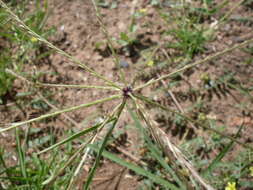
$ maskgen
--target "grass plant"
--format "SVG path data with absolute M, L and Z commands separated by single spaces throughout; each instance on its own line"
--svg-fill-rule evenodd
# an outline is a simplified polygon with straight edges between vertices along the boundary
M 131 86 L 125 79 L 124 73 L 120 69 L 121 83 L 115 82 L 109 79 L 54 45 L 46 39 L 46 35 L 41 32 L 39 23 L 33 28 L 31 24 L 22 20 L 7 4 L 0 0 L 0 5 L 5 19 L 13 27 L 17 28 L 23 40 L 32 39 L 37 41 L 65 57 L 88 73 L 104 82 L 103 86 L 89 85 L 82 85 L 50 84 L 32 81 L 22 75 L 19 69 L 3 66 L 4 74 L 0 74 L 0 82 L 4 84 L 0 89 L 0 95 L 5 93 L 9 90 L 14 79 L 22 80 L 31 85 L 36 89 L 41 86 L 52 88 L 85 88 L 89 90 L 112 90 L 112 95 L 104 98 L 44 114 L 34 118 L 1 126 L 0 133 L 15 130 L 18 163 L 10 168 L 6 162 L 6 154 L 4 150 L 0 150 L 0 189 L 73 189 L 83 166 L 87 162 L 87 158 L 91 153 L 95 154 L 94 162 L 84 182 L 82 189 L 89 190 L 96 172 L 103 157 L 119 164 L 145 178 L 149 189 L 157 188 L 162 189 L 206 189 L 211 190 L 224 187 L 226 183 L 232 181 L 246 187 L 253 187 L 252 183 L 239 180 L 246 176 L 248 169 L 251 166 L 253 147 L 237 139 L 244 126 L 243 123 L 234 136 L 216 128 L 216 124 L 212 124 L 212 120 L 204 117 L 205 122 L 192 118 L 183 112 L 176 111 L 158 103 L 140 93 L 142 89 L 149 87 L 199 65 L 218 59 L 224 55 L 253 43 L 253 39 L 247 40 L 184 66 L 169 73 L 157 77 L 136 86 Z M 56 143 L 52 134 L 46 141 L 49 145 L 36 152 L 28 156 L 27 151 L 29 146 L 22 139 L 22 130 L 27 130 L 31 128 L 31 123 L 43 121 L 61 114 L 101 104 L 115 100 L 120 100 L 119 104 L 108 114 L 102 122 L 74 133 Z M 225 146 L 212 161 L 198 160 L 190 149 L 185 148 L 195 145 L 204 146 L 201 141 L 187 141 L 180 147 L 174 144 L 169 136 L 158 126 L 145 107 L 146 105 L 155 107 L 168 113 L 173 113 L 193 125 L 198 127 L 200 131 L 218 136 L 218 145 L 222 147 L 221 139 L 225 141 Z M 156 161 L 156 172 L 142 165 L 130 163 L 116 155 L 107 151 L 106 148 L 121 116 L 124 111 L 129 113 L 134 123 L 148 148 L 148 155 Z M 195 53 L 203 51 L 202 46 L 205 40 L 202 36 L 202 31 L 189 31 L 188 25 L 183 25 L 178 31 L 173 31 L 176 37 L 180 39 L 173 48 L 180 48 L 185 55 L 192 59 Z M 214 175 L 216 170 L 223 163 L 222 158 L 229 153 L 233 146 L 240 146 L 242 150 L 239 157 L 239 167 L 234 161 L 224 166 L 224 180 Z M 119 65 L 119 59 L 108 31 L 104 24 L 96 2 L 92 0 L 96 13 L 97 18 L 111 50 L 116 65 Z M 106 130 L 106 134 L 98 144 L 98 137 L 102 130 Z M 71 143 L 78 140 L 82 143 L 74 150 Z M 234 6 L 221 20 L 222 22 L 235 10 Z M 62 151 L 63 145 L 69 146 L 69 155 Z M 239 174 L 235 173 L 228 175 L 231 171 L 230 167 L 240 171 Z M 49 161 L 43 161 L 43 156 L 49 156 Z M 207 165 L 206 169 L 201 169 L 204 161 Z M 8 60 L 3 59 L 2 63 L 7 64 Z M 216 140 L 210 138 L 211 143 Z M 211 179 L 217 178 L 218 182 Z M 193 156 L 190 160 L 187 156 Z M 209 1 L 204 1 L 208 5 Z M 29 51 L 28 47 L 25 51 Z

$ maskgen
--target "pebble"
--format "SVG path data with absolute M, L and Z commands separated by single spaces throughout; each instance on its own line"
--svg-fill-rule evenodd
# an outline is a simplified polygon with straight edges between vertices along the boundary
M 128 68 L 129 66 L 128 62 L 124 60 L 121 60 L 119 64 L 120 66 L 120 68 Z
M 65 25 L 61 25 L 60 30 L 63 31 L 65 30 Z

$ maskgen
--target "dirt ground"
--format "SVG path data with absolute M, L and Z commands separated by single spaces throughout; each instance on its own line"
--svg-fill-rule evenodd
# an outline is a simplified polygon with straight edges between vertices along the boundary
M 107 41 L 97 20 L 91 1 L 75 0 L 55 0 L 50 2 L 50 14 L 47 27 L 55 27 L 57 33 L 48 40 L 54 44 L 105 76 L 113 81 L 119 81 L 119 72 L 110 53 L 105 46 L 96 49 L 96 44 Z M 135 54 L 129 55 L 121 51 L 120 46 L 116 47 L 121 60 L 126 60 L 130 66 L 121 70 L 126 74 L 127 81 L 132 81 L 139 67 L 137 63 L 141 58 L 139 51 L 157 45 L 164 39 L 160 34 L 164 28 L 164 24 L 154 7 L 149 6 L 147 0 L 137 1 L 125 0 L 118 3 L 115 9 L 101 8 L 102 19 L 111 37 L 118 38 L 120 33 L 127 31 L 131 21 L 131 12 L 135 9 L 147 8 L 148 12 L 146 16 L 139 21 L 143 24 L 148 23 L 153 27 L 147 28 L 141 28 L 138 32 L 142 46 L 136 48 Z M 248 144 L 252 143 L 253 125 L 252 105 L 253 100 L 226 86 L 220 86 L 219 90 L 203 90 L 201 96 L 207 99 L 204 112 L 210 117 L 214 118 L 222 125 L 229 126 L 227 134 L 234 134 L 243 121 L 246 126 L 238 140 Z M 189 94 L 189 88 L 197 88 L 201 87 L 200 74 L 208 72 L 213 80 L 227 72 L 235 72 L 236 76 L 245 87 L 253 87 L 253 69 L 252 64 L 240 64 L 251 55 L 241 50 L 236 50 L 232 52 L 206 64 L 201 65 L 182 75 L 184 83 L 172 89 L 181 106 L 186 110 L 195 102 L 194 94 Z M 74 65 L 61 55 L 55 53 L 49 56 L 47 61 L 43 60 L 36 64 L 35 71 L 55 72 L 59 75 L 47 74 L 41 80 L 49 83 L 72 84 L 99 85 L 103 84 L 101 81 Z M 94 179 L 93 189 L 100 190 L 110 189 L 129 190 L 136 190 L 140 180 L 124 168 L 105 159 Z M 240 23 L 232 20 L 219 30 L 215 39 L 206 45 L 206 53 L 193 59 L 196 60 L 220 51 L 227 47 L 249 38 L 252 33 L 252 23 Z M 45 125 L 40 123 L 32 124 L 32 126 L 48 128 L 53 126 L 59 134 L 71 127 L 82 128 L 83 123 L 99 118 L 111 111 L 119 101 L 113 101 L 102 105 L 76 111 L 67 114 L 77 125 L 68 121 L 65 116 L 60 116 Z M 51 89 L 58 108 L 64 108 L 103 98 L 115 93 L 111 91 L 72 89 Z M 121 146 L 124 150 L 140 158 L 138 143 L 140 139 L 135 129 L 124 129 L 128 124 L 132 122 L 127 113 L 123 113 L 118 128 L 127 134 L 127 145 Z M 5 123 L 28 119 L 44 113 L 36 110 L 11 110 L 1 105 L 1 119 L 4 119 Z M 172 99 L 163 92 L 158 92 L 153 99 L 168 106 L 175 107 Z M 231 17 L 244 16 L 253 16 L 253 12 L 241 6 Z M 173 138 L 174 142 L 179 142 L 182 135 L 173 125 L 168 133 Z M 163 84 L 159 83 L 141 93 L 148 96 Z M 171 123 L 159 120 L 159 115 L 151 111 L 161 128 Z M 17 92 L 25 90 L 21 81 L 15 81 L 15 88 Z M 79 178 L 79 189 L 87 174 L 84 167 L 84 172 Z M 0 143 L 10 141 L 13 137 L 8 135 L 1 138 Z M 174 68 L 169 68 L 156 73 L 160 75 L 171 72 Z M 245 106 L 242 110 L 236 106 L 243 102 Z M 234 151 L 230 158 L 225 159 L 233 159 L 236 155 Z M 122 157 L 129 159 L 125 154 L 121 152 Z M 12 103 L 12 99 L 8 99 L 7 105 Z M 234 149 L 241 149 L 238 145 Z M 193 112 L 193 117 L 197 117 Z

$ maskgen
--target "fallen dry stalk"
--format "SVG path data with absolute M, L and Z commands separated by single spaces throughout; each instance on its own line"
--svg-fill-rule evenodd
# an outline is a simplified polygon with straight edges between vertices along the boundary
M 175 171 L 180 178 L 185 182 L 186 182 L 187 186 L 188 189 L 192 189 L 192 187 L 186 180 L 185 176 L 182 175 L 178 170 L 176 163 L 177 161 L 185 168 L 189 170 L 192 176 L 193 177 L 204 187 L 208 190 L 215 190 L 211 185 L 207 184 L 207 183 L 198 173 L 194 167 L 191 163 L 184 155 L 179 148 L 170 141 L 170 139 L 165 132 L 158 127 L 154 127 L 155 125 L 154 121 L 150 118 L 148 114 L 146 114 L 145 110 L 137 101 L 134 97 L 132 97 L 136 105 L 136 107 L 138 111 L 138 115 L 145 121 L 148 131 L 150 132 L 154 139 L 160 146 L 166 155 L 170 160 L 171 164 L 175 166 Z

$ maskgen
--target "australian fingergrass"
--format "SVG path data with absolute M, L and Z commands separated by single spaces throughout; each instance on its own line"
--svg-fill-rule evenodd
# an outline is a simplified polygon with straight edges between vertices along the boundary
M 7 132 L 14 129 L 18 132 L 16 134 L 17 150 L 19 159 L 20 175 L 18 181 L 22 181 L 24 186 L 32 188 L 34 182 L 29 172 L 25 154 L 22 150 L 19 131 L 23 127 L 35 122 L 39 122 L 49 118 L 52 118 L 58 115 L 94 106 L 115 100 L 121 100 L 121 103 L 112 110 L 107 116 L 103 122 L 81 130 L 68 137 L 64 140 L 52 144 L 52 145 L 37 152 L 36 156 L 40 155 L 47 154 L 56 149 L 58 150 L 65 144 L 70 143 L 84 136 L 87 137 L 72 156 L 67 157 L 58 169 L 60 168 L 59 172 L 55 171 L 49 175 L 50 171 L 49 166 L 45 163 L 37 167 L 45 167 L 43 175 L 36 183 L 37 187 L 41 188 L 56 189 L 61 185 L 56 180 L 62 181 L 61 177 L 65 170 L 71 170 L 70 175 L 65 175 L 66 180 L 63 184 L 64 188 L 72 189 L 78 177 L 90 151 L 95 150 L 96 154 L 95 160 L 83 184 L 83 189 L 89 189 L 92 183 L 96 171 L 103 156 L 120 164 L 151 180 L 157 185 L 161 187 L 175 189 L 193 189 L 196 187 L 208 189 L 214 189 L 212 182 L 205 179 L 198 171 L 192 162 L 185 156 L 183 151 L 173 143 L 169 136 L 161 129 L 157 126 L 145 106 L 155 106 L 165 111 L 177 114 L 198 127 L 209 132 L 217 134 L 227 139 L 236 144 L 241 145 L 249 151 L 253 151 L 251 147 L 246 145 L 235 137 L 228 135 L 213 128 L 202 124 L 184 113 L 179 113 L 171 109 L 140 94 L 142 90 L 156 84 L 177 74 L 214 60 L 237 49 L 244 47 L 253 42 L 253 38 L 227 48 L 217 53 L 207 56 L 203 59 L 186 65 L 167 74 L 162 75 L 137 86 L 130 86 L 125 79 L 124 75 L 121 70 L 121 80 L 122 84 L 115 82 L 100 74 L 94 69 L 92 69 L 64 51 L 54 45 L 39 34 L 34 31 L 21 20 L 4 2 L 0 0 L 1 7 L 12 21 L 14 27 L 18 27 L 22 32 L 39 41 L 56 52 L 66 57 L 75 64 L 96 78 L 100 79 L 104 82 L 104 86 L 90 85 L 81 85 L 53 84 L 37 82 L 34 83 L 27 79 L 25 79 L 27 83 L 34 85 L 34 88 L 39 87 L 66 88 L 84 88 L 88 90 L 108 90 L 114 94 L 105 98 L 59 110 L 51 113 L 47 113 L 35 118 L 13 123 L 6 127 L 0 128 L 0 133 Z M 112 154 L 105 151 L 107 143 L 113 132 L 117 128 L 117 124 L 125 111 L 131 106 L 133 107 L 131 111 L 136 114 L 135 120 L 139 122 L 139 126 L 151 137 L 149 144 L 152 141 L 163 154 L 156 154 L 157 158 L 164 168 L 170 171 L 169 179 L 159 175 L 155 175 L 151 172 L 137 166 L 129 163 Z M 104 24 L 95 1 L 92 1 L 96 11 L 98 19 L 114 57 L 115 63 L 118 64 L 119 60 L 117 53 L 114 49 L 112 40 Z M 10 187 L 15 187 L 17 183 L 13 183 L 12 177 L 6 165 L 3 161 L 3 156 L 1 153 L 1 163 L 4 169 L 3 173 L 10 182 Z M 98 135 L 102 129 L 107 129 L 107 133 L 103 138 L 99 146 L 94 145 Z M 19 78 L 22 75 L 16 74 L 10 70 L 5 71 L 15 77 Z M 162 156 L 166 156 L 169 160 L 166 164 L 163 160 Z M 40 162 L 38 156 L 33 162 Z M 71 168 L 68 167 L 75 162 L 75 166 Z M 187 51 L 191 46 L 187 47 L 183 44 Z M 143 121 L 143 125 L 140 125 L 141 121 Z M 223 153 L 227 155 L 227 150 Z M 212 168 L 212 163 L 208 168 Z M 186 170 L 186 174 L 181 170 Z M 57 167 L 51 167 L 55 170 Z M 194 56 L 190 53 L 190 57 Z

